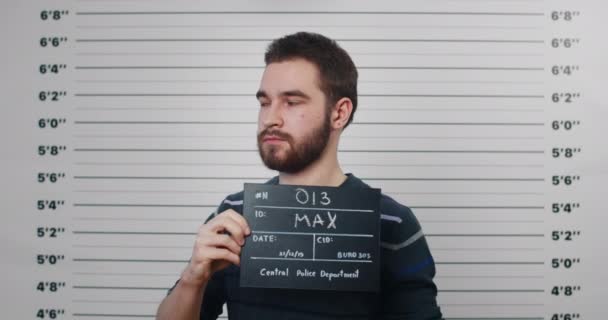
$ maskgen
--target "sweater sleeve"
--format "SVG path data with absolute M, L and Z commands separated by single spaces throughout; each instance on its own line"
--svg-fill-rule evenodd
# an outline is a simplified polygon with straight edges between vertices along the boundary
M 419 223 L 411 210 L 407 207 L 392 201 L 383 209 L 382 232 L 382 291 L 381 295 L 382 319 L 391 320 L 401 319 L 414 320 L 433 320 L 442 319 L 442 314 L 436 300 L 437 288 L 433 280 L 435 273 L 435 263 Z

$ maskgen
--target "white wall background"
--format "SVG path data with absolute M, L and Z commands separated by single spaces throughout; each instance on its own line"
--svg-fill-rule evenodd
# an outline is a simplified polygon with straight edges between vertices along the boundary
M 604 242 L 606 164 L 606 79 L 605 3 L 598 1 L 473 1 L 249 1 L 53 1 L 3 2 L 2 35 L 2 215 L 1 244 L 4 317 L 12 319 L 52 319 L 52 310 L 61 310 L 56 319 L 109 319 L 152 318 L 159 302 L 176 279 L 190 255 L 194 231 L 227 194 L 241 190 L 243 182 L 261 182 L 275 174 L 263 168 L 255 150 L 256 92 L 263 67 L 263 51 L 271 39 L 300 30 L 319 32 L 336 39 L 353 57 L 360 71 L 360 104 L 355 123 L 344 132 L 340 157 L 345 168 L 413 208 L 424 229 L 437 262 L 439 298 L 446 319 L 556 319 L 601 319 L 606 280 Z M 39 146 L 66 146 L 58 155 L 39 154 Z M 58 101 L 40 100 L 40 92 L 65 92 Z M 42 37 L 67 37 L 56 46 L 40 44 Z M 57 19 L 40 16 L 45 10 L 64 10 Z M 41 65 L 59 65 L 58 73 L 40 70 Z M 562 148 L 575 148 L 573 157 L 565 157 Z M 564 231 L 576 231 L 571 241 L 564 240 Z M 55 129 L 45 119 L 61 119 Z M 49 237 L 49 228 L 58 228 L 57 237 Z M 59 285 L 58 291 L 49 291 L 51 281 Z M 570 103 L 564 100 L 568 93 L 576 94 Z M 568 213 L 562 209 L 569 204 L 576 208 Z M 577 288 L 568 297 L 565 287 Z M 47 256 L 60 257 L 54 265 Z M 56 200 L 55 211 L 47 206 Z

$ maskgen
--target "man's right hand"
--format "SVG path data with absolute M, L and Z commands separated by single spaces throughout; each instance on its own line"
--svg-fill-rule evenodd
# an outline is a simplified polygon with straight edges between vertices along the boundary
M 206 284 L 214 273 L 227 267 L 231 264 L 240 265 L 240 255 L 242 246 L 245 244 L 245 237 L 250 235 L 251 231 L 247 222 L 242 215 L 232 209 L 228 209 L 201 226 L 198 231 L 193 249 L 192 256 L 188 265 L 181 275 L 181 281 L 198 286 Z

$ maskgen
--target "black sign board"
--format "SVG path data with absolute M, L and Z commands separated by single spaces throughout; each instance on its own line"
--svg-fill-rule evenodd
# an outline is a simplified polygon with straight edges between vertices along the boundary
M 246 183 L 244 189 L 244 215 L 253 233 L 247 239 L 241 255 L 240 285 L 244 287 L 279 288 L 359 291 L 378 291 L 380 271 L 380 215 L 379 211 L 380 189 L 256 184 Z

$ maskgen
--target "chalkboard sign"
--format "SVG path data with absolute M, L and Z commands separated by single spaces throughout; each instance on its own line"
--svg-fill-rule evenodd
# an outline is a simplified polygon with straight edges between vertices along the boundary
M 361 291 L 379 291 L 380 223 L 379 205 L 380 197 L 380 189 L 281 185 L 251 184 L 244 185 L 244 215 L 253 233 L 247 239 L 241 255 L 240 285 L 246 287 Z

